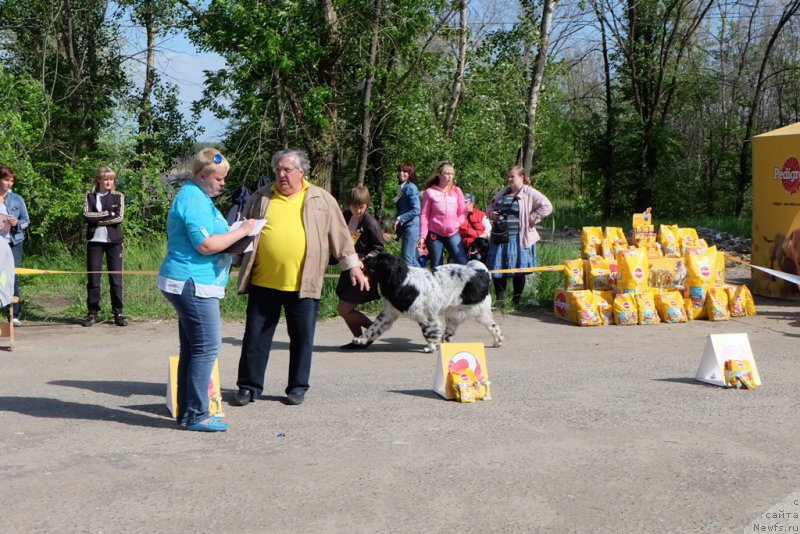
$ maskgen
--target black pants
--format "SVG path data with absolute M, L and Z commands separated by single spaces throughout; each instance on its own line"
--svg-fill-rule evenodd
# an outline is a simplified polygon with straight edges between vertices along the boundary
M 516 274 L 512 276 L 513 290 L 513 300 L 514 304 L 519 304 L 526 280 L 524 274 Z M 502 278 L 494 278 L 493 282 L 495 290 L 495 294 L 496 302 L 504 302 L 505 294 L 508 278 L 504 277 Z
M 89 314 L 96 314 L 100 311 L 101 283 L 101 273 L 91 271 L 101 271 L 103 257 L 105 253 L 107 271 L 122 271 L 123 265 L 123 243 L 116 244 L 92 242 L 87 242 L 87 271 L 89 271 L 87 285 L 87 306 Z M 109 274 L 112 310 L 115 315 L 122 314 L 123 309 L 122 290 L 122 273 Z

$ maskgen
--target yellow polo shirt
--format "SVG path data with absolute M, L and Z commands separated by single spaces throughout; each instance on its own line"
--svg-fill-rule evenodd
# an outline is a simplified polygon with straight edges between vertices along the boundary
M 284 291 L 299 291 L 301 286 L 301 278 L 306 252 L 306 239 L 303 222 L 302 213 L 305 195 L 309 185 L 307 181 L 303 180 L 303 188 L 291 198 L 284 197 L 273 185 L 271 189 L 273 195 L 267 207 L 265 217 L 267 221 L 261 232 L 250 282 L 254 285 Z

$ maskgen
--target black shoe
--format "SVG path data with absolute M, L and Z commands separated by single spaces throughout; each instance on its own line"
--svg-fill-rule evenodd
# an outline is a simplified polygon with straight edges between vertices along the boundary
M 300 393 L 288 393 L 287 395 L 286 404 L 291 405 L 299 405 L 303 403 L 304 399 L 304 394 Z
M 374 342 L 370 341 L 363 345 L 352 342 L 345 345 L 340 346 L 341 351 L 342 350 L 360 350 L 365 349 L 370 346 L 370 345 Z
M 239 389 L 239 391 L 233 395 L 234 397 L 231 403 L 237 406 L 245 406 L 253 401 L 253 396 L 251 391 L 246 389 Z
M 120 314 L 116 314 L 114 320 L 115 324 L 118 326 L 123 327 L 128 325 L 128 321 L 127 320 L 124 316 Z
M 93 314 L 89 314 L 85 320 L 81 323 L 83 327 L 90 327 L 96 323 L 97 321 L 97 317 Z

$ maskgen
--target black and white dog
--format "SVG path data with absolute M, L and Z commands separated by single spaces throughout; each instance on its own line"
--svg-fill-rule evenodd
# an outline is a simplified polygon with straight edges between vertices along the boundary
M 489 291 L 490 276 L 486 268 L 481 262 L 471 261 L 466 265 L 450 264 L 438 267 L 433 271 L 416 267 L 408 267 L 402 259 L 390 254 L 382 253 L 364 260 L 365 270 L 372 284 L 377 283 L 384 302 L 384 308 L 363 335 L 352 339 L 355 345 L 367 346 L 391 328 L 398 317 L 405 315 L 418 323 L 427 342 L 424 352 L 434 352 L 442 341 L 449 342 L 460 324 L 467 318 L 473 318 L 485 326 L 494 337 L 494 347 L 499 347 L 503 340 L 502 332 L 493 319 Z M 440 318 L 442 313 L 445 317 L 444 330 Z

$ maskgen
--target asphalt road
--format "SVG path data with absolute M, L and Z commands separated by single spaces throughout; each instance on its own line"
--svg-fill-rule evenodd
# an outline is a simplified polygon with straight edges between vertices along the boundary
M 798 415 L 798 304 L 758 300 L 758 316 L 715 323 L 703 321 L 674 325 L 580 328 L 554 319 L 550 313 L 497 316 L 507 340 L 502 349 L 486 348 L 494 399 L 473 404 L 448 403 L 432 393 L 435 356 L 422 353 L 423 341 L 417 326 L 404 319 L 366 352 L 343 353 L 336 347 L 348 341 L 343 321 L 333 320 L 318 324 L 311 389 L 303 406 L 283 405 L 289 338 L 280 326 L 268 370 L 267 395 L 247 407 L 231 407 L 243 324 L 224 324 L 220 362 L 229 432 L 210 435 L 181 430 L 168 418 L 164 400 L 168 356 L 177 352 L 177 323 L 132 323 L 128 328 L 28 323 L 18 330 L 17 350 L 0 353 L 0 475 L 4 503 L 0 531 L 13 532 L 753 532 L 753 519 L 768 523 L 764 513 L 775 505 L 800 513 L 797 497 L 786 499 L 800 491 L 800 419 Z M 693 380 L 709 334 L 747 333 L 764 383 L 756 391 L 735 391 L 702 384 Z M 490 342 L 489 334 L 475 323 L 466 323 L 456 340 Z

